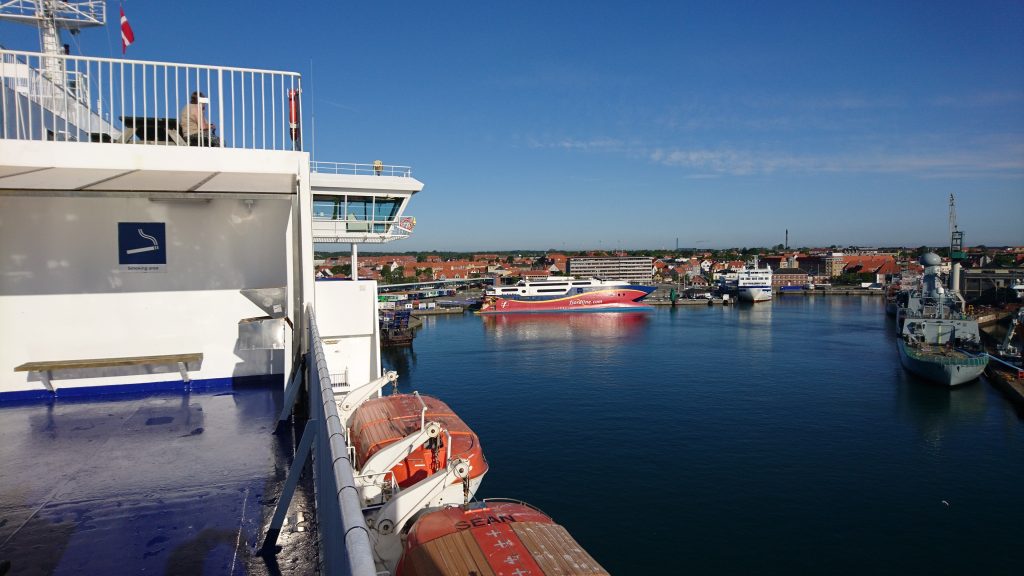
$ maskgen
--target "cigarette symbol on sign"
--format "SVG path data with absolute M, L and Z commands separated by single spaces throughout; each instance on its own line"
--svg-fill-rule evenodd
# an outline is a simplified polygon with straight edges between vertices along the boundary
M 150 235 L 144 233 L 142 229 L 137 229 L 138 234 L 143 238 L 152 242 L 152 245 L 143 247 L 126 250 L 126 254 L 134 254 L 158 250 L 159 248 L 159 244 L 156 238 Z

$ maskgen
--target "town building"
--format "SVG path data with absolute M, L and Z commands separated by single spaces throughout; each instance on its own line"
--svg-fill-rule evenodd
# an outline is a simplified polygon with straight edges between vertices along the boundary
M 772 272 L 772 286 L 774 290 L 784 286 L 804 286 L 808 281 L 808 273 L 804 270 L 800 268 L 780 268 Z
M 653 257 L 626 257 L 573 257 L 568 259 L 567 273 L 572 276 L 579 277 L 599 277 L 616 280 L 621 280 L 638 284 L 650 284 L 653 280 Z
M 897 264 L 894 256 L 887 254 L 872 254 L 868 255 L 846 255 L 842 273 L 869 274 L 875 276 L 871 281 L 879 283 L 889 283 L 895 275 L 899 274 L 901 270 L 899 265 Z
M 960 278 L 960 292 L 967 301 L 974 301 L 982 298 L 993 303 L 1005 302 L 1012 293 L 1012 286 L 1024 283 L 1024 268 L 986 268 L 966 269 L 962 270 Z
M 835 278 L 842 275 L 845 264 L 845 254 L 838 252 L 834 252 L 824 257 L 825 274 L 831 278 Z

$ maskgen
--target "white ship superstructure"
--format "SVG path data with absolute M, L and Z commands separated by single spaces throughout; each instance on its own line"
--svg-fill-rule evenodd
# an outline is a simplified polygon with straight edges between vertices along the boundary
M 610 289 L 625 288 L 631 285 L 627 281 L 597 279 L 593 278 L 577 278 L 569 276 L 552 276 L 542 279 L 530 279 L 522 280 L 512 286 L 499 286 L 488 288 L 485 294 L 489 296 L 498 296 L 543 297 L 547 298 L 564 296 L 599 289 Z
M 290 400 L 300 385 L 320 399 L 381 378 L 375 281 L 314 282 L 313 242 L 350 242 L 382 242 L 409 236 L 414 220 L 402 214 L 411 195 L 423 188 L 407 168 L 382 164 L 313 164 L 302 147 L 301 76 L 293 72 L 181 63 L 71 56 L 53 47 L 41 52 L 0 49 L 0 318 L 0 401 L 62 402 L 63 398 L 160 390 L 182 393 L 257 383 L 287 389 Z M 352 470 L 338 465 L 348 452 L 329 427 L 338 423 L 333 401 L 311 403 L 306 449 L 313 453 L 322 569 L 326 573 L 374 574 L 373 553 L 360 507 L 351 503 Z M 0 16 L 69 28 L 56 11 L 68 9 L 103 21 L 102 2 L 78 4 L 42 0 L 0 4 Z M 204 115 L 217 126 L 217 136 L 191 145 L 178 128 L 178 115 L 193 93 L 203 93 Z M 363 535 L 346 538 L 337 532 L 344 527 Z M 337 211 L 319 213 L 329 202 Z
M 104 117 L 125 118 L 136 126 L 169 124 L 190 90 L 205 90 L 213 96 L 212 114 L 222 122 L 222 148 L 185 146 L 149 131 L 113 130 L 108 122 L 93 122 L 98 114 L 63 116 L 53 103 L 50 84 L 23 84 L 0 68 L 3 83 L 0 134 L 0 302 L 5 346 L 0 354 L 0 393 L 59 394 L 96 386 L 210 384 L 248 377 L 284 379 L 295 355 L 293 334 L 303 326 L 302 302 L 311 300 L 311 255 L 301 249 L 309 240 L 309 158 L 287 132 L 287 89 L 301 89 L 298 74 L 154 62 L 140 62 L 2 51 L 2 61 L 38 70 L 44 59 L 60 59 L 62 69 L 87 70 L 93 99 L 76 104 L 94 108 L 103 97 Z M 245 95 L 257 102 L 258 119 L 217 88 L 224 85 L 249 86 L 252 80 L 278 89 Z M 142 364 L 138 357 L 167 356 L 165 364 Z M 89 367 L 73 364 L 82 359 L 94 360 Z M 113 358 L 137 359 L 111 366 Z M 178 88 L 163 79 L 177 77 Z
M 49 405 L 44 424 L 23 426 L 45 437 L 38 452 L 50 470 L 27 473 L 33 458 L 20 459 L 11 501 L 24 513 L 15 570 L 52 556 L 67 562 L 54 571 L 148 573 L 170 566 L 233 572 L 249 563 L 272 567 L 292 495 L 309 459 L 314 481 L 316 551 L 308 555 L 320 574 L 392 575 L 404 553 L 405 535 L 426 509 L 468 505 L 488 468 L 476 435 L 441 401 L 413 393 L 381 397 L 381 388 L 398 378 L 381 363 L 376 282 L 358 279 L 358 243 L 386 243 L 410 235 L 416 220 L 403 211 L 422 185 L 405 165 L 313 163 L 302 149 L 301 78 L 294 72 L 71 56 L 55 48 L 60 29 L 82 12 L 87 21 L 103 23 L 102 2 L 0 1 L 0 16 L 33 21 L 42 29 L 43 53 L 0 50 L 0 330 L 0 398 Z M 267 472 L 267 457 L 285 456 L 293 442 L 281 436 L 272 456 L 218 439 L 222 428 L 250 428 L 269 440 L 268 412 L 278 413 L 277 428 L 287 430 L 300 390 L 307 401 L 290 470 L 266 523 L 263 498 L 249 487 L 270 487 L 281 478 L 226 481 L 244 460 Z M 40 514 L 59 491 L 78 495 L 82 484 L 67 477 L 53 440 L 75 441 L 96 425 L 114 432 L 89 434 L 88 463 L 111 475 L 101 494 L 116 493 L 116 506 L 91 503 L 84 522 L 61 522 L 58 538 L 46 516 L 69 517 L 68 507 Z M 66 397 L 157 391 L 171 394 L 135 394 L 143 401 L 125 417 L 108 410 L 87 418 L 68 417 Z M 350 244 L 352 280 L 314 281 L 313 247 L 315 243 Z M 155 457 L 185 471 L 173 479 L 132 464 L 133 452 L 164 454 L 144 438 L 169 435 L 176 458 Z M 574 565 L 585 556 L 591 573 L 604 573 L 575 543 L 563 539 L 536 550 L 538 561 L 556 557 Z M 197 106 L 220 131 L 195 138 L 178 128 L 178 115 L 187 103 Z M 221 386 L 232 392 L 207 395 L 209 405 L 238 407 L 238 420 L 206 418 L 198 396 Z M 264 383 L 258 410 L 240 400 L 240 384 Z M 517 553 L 490 564 L 490 570 L 525 574 Z M 211 550 L 231 551 L 230 567 L 209 562 Z M 56 476 L 60 487 L 39 490 L 30 480 Z M 232 531 L 212 529 L 208 517 L 228 518 Z M 148 431 L 128 447 L 121 441 L 141 428 Z M 118 461 L 112 467 L 101 461 L 109 446 Z M 71 466 L 70 475 L 90 475 L 86 465 Z M 81 551 L 67 555 L 70 539 Z M 80 497 L 95 502 L 95 490 Z
M 530 312 L 603 311 L 633 311 L 650 309 L 640 301 L 654 291 L 654 287 L 630 284 L 625 281 L 565 276 L 551 276 L 544 279 L 525 279 L 512 286 L 497 285 L 487 290 L 480 314 Z
M 769 267 L 759 268 L 757 256 L 736 274 L 736 281 L 737 297 L 741 300 L 752 302 L 759 302 L 771 300 L 772 296 L 772 272 Z

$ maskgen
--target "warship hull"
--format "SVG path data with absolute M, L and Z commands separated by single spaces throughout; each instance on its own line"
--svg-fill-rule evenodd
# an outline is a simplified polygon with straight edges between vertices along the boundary
M 927 351 L 907 345 L 903 339 L 898 339 L 898 348 L 902 366 L 908 371 L 920 377 L 940 385 L 951 387 L 962 385 L 974 381 L 983 373 L 987 364 L 987 356 L 972 356 L 957 352 L 942 354 Z

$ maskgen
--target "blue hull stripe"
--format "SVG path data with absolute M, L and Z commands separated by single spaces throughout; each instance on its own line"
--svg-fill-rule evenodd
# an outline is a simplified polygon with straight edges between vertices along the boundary
M 0 392 L 0 403 L 19 402 L 35 402 L 55 399 L 66 400 L 89 398 L 100 396 L 128 394 L 133 395 L 142 395 L 163 392 L 211 391 L 241 387 L 270 386 L 284 386 L 284 374 L 261 375 L 193 380 L 188 384 L 180 380 L 144 383 L 74 387 L 62 388 L 58 386 L 55 392 L 42 389 L 5 392 Z

